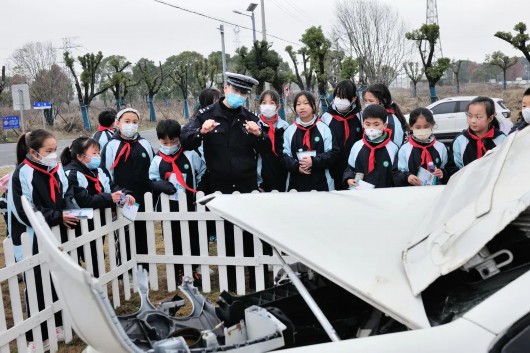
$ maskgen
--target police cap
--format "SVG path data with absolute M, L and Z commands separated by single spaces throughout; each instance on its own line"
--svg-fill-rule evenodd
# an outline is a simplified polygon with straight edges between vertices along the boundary
M 233 86 L 236 90 L 247 93 L 251 90 L 253 86 L 258 84 L 259 82 L 252 77 L 240 74 L 228 72 L 225 72 L 227 84 Z

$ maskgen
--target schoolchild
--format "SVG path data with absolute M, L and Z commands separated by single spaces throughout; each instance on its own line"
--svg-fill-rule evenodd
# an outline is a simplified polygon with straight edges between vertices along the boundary
M 187 211 L 194 211 L 196 189 L 206 169 L 205 163 L 195 151 L 183 151 L 180 141 L 181 125 L 175 120 L 163 120 L 158 123 L 156 129 L 157 135 L 160 145 L 158 152 L 153 159 L 149 171 L 149 177 L 156 200 L 161 193 L 170 194 L 170 212 L 179 212 L 179 191 L 186 193 Z M 183 255 L 181 230 L 179 221 L 171 221 L 171 227 L 173 250 L 174 255 Z M 191 255 L 200 255 L 198 227 L 198 221 L 188 221 Z M 183 274 L 183 264 L 175 265 L 175 273 L 180 284 Z M 198 273 L 194 272 L 194 279 L 199 279 Z M 160 206 L 157 201 L 157 209 L 160 210 Z M 168 233 L 163 236 L 170 236 Z
M 116 119 L 116 111 L 113 109 L 106 109 L 99 113 L 98 118 L 99 125 L 97 130 L 94 134 L 92 138 L 98 142 L 100 151 L 101 151 L 108 141 L 111 139 L 115 132 L 114 126 Z
M 517 121 L 511 129 L 510 134 L 516 131 L 520 131 L 521 130 L 530 124 L 530 87 L 525 90 L 522 99 L 521 106 L 521 110 L 518 117 Z
M 281 163 L 281 158 L 283 147 L 283 139 L 284 133 L 289 125 L 286 121 L 278 118 L 278 112 L 281 107 L 279 94 L 275 91 L 271 90 L 267 90 L 262 93 L 259 99 L 260 105 L 260 114 L 258 123 L 264 134 L 268 136 L 266 144 L 258 149 L 258 186 L 260 191 L 270 192 L 274 190 L 281 191 L 286 191 L 287 176 L 287 172 Z
M 334 180 L 336 190 L 341 190 L 345 188 L 342 182 L 343 173 L 347 166 L 349 154 L 354 143 L 362 138 L 362 125 L 359 117 L 360 105 L 357 94 L 357 88 L 354 82 L 350 80 L 343 80 L 336 85 L 333 94 L 333 102 L 328 108 L 321 118 L 322 122 L 329 126 L 334 139 L 340 147 L 340 156 L 330 169 L 330 172 Z
M 452 174 L 477 159 L 482 158 L 487 151 L 492 149 L 501 144 L 507 138 L 499 129 L 499 123 L 495 116 L 495 103 L 491 98 L 480 96 L 473 99 L 467 106 L 467 116 L 468 128 L 456 137 L 452 143 L 452 153 L 451 174 Z
M 104 147 L 101 154 L 101 166 L 105 173 L 109 175 L 114 183 L 130 191 L 135 200 L 139 205 L 139 213 L 145 210 L 144 194 L 150 191 L 149 170 L 154 154 L 151 144 L 138 133 L 138 125 L 140 120 L 140 116 L 139 112 L 131 108 L 126 108 L 118 112 L 116 123 L 117 130 L 110 140 Z M 134 224 L 136 244 L 136 254 L 147 254 L 147 234 L 145 221 L 135 221 Z M 127 250 L 127 259 L 130 259 L 129 236 L 126 234 Z
M 288 190 L 296 189 L 298 191 L 328 191 L 335 190 L 334 183 L 329 170 L 339 157 L 340 149 L 337 143 L 333 138 L 331 131 L 328 126 L 321 121 L 316 114 L 317 110 L 314 96 L 309 91 L 301 91 L 295 97 L 293 103 L 295 111 L 297 115 L 293 124 L 286 129 L 284 136 L 282 164 L 289 173 Z
M 431 173 L 437 178 L 435 184 L 446 184 L 449 178 L 449 174 L 445 169 L 448 159 L 448 154 L 446 146 L 437 140 L 433 133 L 435 122 L 432 112 L 428 109 L 424 108 L 417 108 L 410 113 L 409 122 L 412 133 L 409 137 L 408 142 L 402 145 L 394 162 L 394 186 L 422 186 L 423 182 L 417 176 L 421 167 L 428 171 L 434 170 Z
M 343 182 L 349 187 L 358 187 L 357 172 L 363 175 L 362 181 L 372 184 L 376 188 L 393 187 L 393 178 L 392 167 L 398 151 L 398 146 L 391 140 L 391 132 L 387 125 L 387 111 L 383 106 L 376 104 L 371 104 L 362 111 L 364 133 L 362 139 L 354 144 L 350 153 L 348 161 L 348 166 L 344 173 Z
M 80 208 L 91 208 L 96 210 L 110 208 L 121 201 L 130 205 L 136 203 L 134 198 L 127 189 L 123 189 L 114 183 L 101 168 L 101 159 L 99 149 L 99 145 L 97 141 L 88 137 L 79 137 L 72 142 L 71 146 L 65 148 L 61 155 L 61 161 L 68 179 L 69 186 L 72 190 L 75 201 Z M 93 275 L 99 278 L 99 272 L 97 262 L 97 255 L 96 242 L 92 241 L 90 244 L 93 268 Z M 83 249 L 79 248 L 78 255 L 80 260 L 85 260 Z M 101 218 L 102 226 L 106 224 L 105 214 L 101 211 Z M 94 230 L 94 225 L 93 220 L 88 220 L 89 230 Z M 76 229 L 76 236 L 81 236 L 81 230 L 79 226 Z
M 388 115 L 387 120 L 388 128 L 391 132 L 392 136 L 392 141 L 400 147 L 404 143 L 406 138 L 405 133 L 408 129 L 408 125 L 399 107 L 392 99 L 391 94 L 387 86 L 378 82 L 368 87 L 364 94 L 364 101 L 365 107 L 372 104 L 377 104 L 383 106 L 386 110 Z
M 35 237 L 35 233 L 26 215 L 22 205 L 21 197 L 25 196 L 37 211 L 41 212 L 49 227 L 61 226 L 61 238 L 63 242 L 67 240 L 66 229 L 77 226 L 78 219 L 63 211 L 76 207 L 68 192 L 68 181 L 61 166 L 58 162 L 57 153 L 57 141 L 51 133 L 41 128 L 22 135 L 19 139 L 16 146 L 17 166 L 9 182 L 8 205 L 8 216 L 9 234 L 15 246 L 15 257 L 16 261 L 22 260 L 21 235 L 25 232 L 29 234 L 33 255 L 38 253 L 38 243 Z M 34 311 L 39 311 L 45 308 L 42 278 L 40 266 L 35 266 L 34 271 L 38 308 L 30 308 L 27 296 L 26 301 L 28 316 Z M 62 328 L 62 317 L 59 312 L 55 316 L 56 334 L 58 340 L 64 340 L 64 332 Z M 29 351 L 35 349 L 31 330 L 27 335 Z M 49 336 L 46 323 L 42 323 L 41 327 L 43 340 L 47 340 Z M 58 299 L 52 287 L 52 293 L 53 301 Z

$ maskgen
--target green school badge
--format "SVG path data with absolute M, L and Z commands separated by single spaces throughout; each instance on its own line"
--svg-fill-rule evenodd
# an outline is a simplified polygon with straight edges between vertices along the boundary
M 147 156 L 145 152 L 143 152 L 142 155 L 143 159 L 144 158 Z
M 440 161 L 438 157 L 435 159 L 435 163 L 438 164 Z
M 187 164 L 185 164 L 184 167 L 184 169 L 187 169 L 185 170 L 189 169 L 189 165 Z
M 314 139 L 315 142 L 319 142 L 320 141 L 320 137 L 318 136 L 317 135 Z
M 384 161 L 383 164 L 384 167 L 388 167 L 390 165 L 388 161 Z

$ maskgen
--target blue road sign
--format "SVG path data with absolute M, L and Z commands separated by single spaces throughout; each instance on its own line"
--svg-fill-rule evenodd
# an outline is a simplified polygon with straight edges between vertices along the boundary
M 16 129 L 20 128 L 20 121 L 19 116 L 2 116 L 2 125 L 3 129 Z
M 33 104 L 33 108 L 36 109 L 51 109 L 52 105 L 51 102 L 34 102 Z

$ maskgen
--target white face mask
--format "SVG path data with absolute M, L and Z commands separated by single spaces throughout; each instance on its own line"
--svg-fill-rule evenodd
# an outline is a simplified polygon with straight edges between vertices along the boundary
M 352 103 L 347 99 L 342 99 L 338 97 L 335 97 L 333 102 L 337 110 L 343 112 L 351 109 Z
M 374 140 L 382 136 L 383 132 L 382 130 L 377 129 L 367 128 L 366 130 L 365 128 L 365 133 L 369 140 Z
M 57 164 L 58 158 L 57 153 L 53 152 L 44 157 L 37 153 L 41 158 L 39 161 L 41 164 L 52 168 L 56 166 Z
M 522 110 L 522 114 L 523 118 L 526 122 L 526 123 L 530 124 L 530 108 L 527 107 Z
M 134 124 L 122 124 L 120 130 L 121 134 L 125 136 L 126 137 L 130 138 L 134 137 L 138 130 L 138 125 Z
M 414 129 L 413 131 L 413 135 L 417 140 L 424 141 L 428 140 L 432 134 L 432 129 Z
M 264 104 L 260 105 L 260 110 L 261 114 L 267 118 L 271 118 L 275 116 L 276 114 L 276 105 L 268 104 Z

